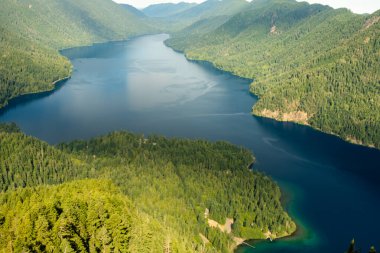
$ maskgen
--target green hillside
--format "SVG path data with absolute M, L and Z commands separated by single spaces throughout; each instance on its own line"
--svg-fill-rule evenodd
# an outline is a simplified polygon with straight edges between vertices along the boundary
M 345 9 L 335 10 L 325 6 L 302 3 L 291 0 L 256 0 L 251 5 L 251 9 L 236 14 L 223 24 L 206 35 L 193 33 L 177 33 L 165 43 L 176 49 L 185 51 L 187 58 L 210 61 L 217 67 L 247 78 L 255 79 L 250 90 L 260 98 L 253 110 L 254 114 L 279 120 L 296 122 L 309 125 L 328 133 L 336 134 L 349 141 L 369 146 L 380 147 L 380 40 L 380 11 L 370 15 L 356 15 Z
M 131 202 L 120 190 L 107 180 L 81 180 L 54 186 L 41 186 L 34 188 L 25 188 L 0 194 L 0 252 L 139 252 L 161 252 L 152 249 L 163 246 L 163 241 L 156 240 L 164 230 L 160 224 L 152 221 L 139 214 Z M 155 238 L 151 238 L 152 233 L 159 234 Z
M 172 16 L 171 18 L 183 19 L 187 19 L 193 21 L 197 21 L 206 18 L 217 16 L 228 15 L 232 15 L 237 13 L 241 11 L 249 6 L 248 2 L 244 0 L 222 0 L 224 1 L 216 0 L 208 0 L 204 2 L 184 11 Z
M 180 3 L 173 4 L 175 3 L 168 3 L 154 4 L 147 7 L 142 10 L 142 11 L 146 16 L 160 18 L 172 16 L 179 13 L 189 9 L 197 5 L 194 3 L 192 3 L 180 2 Z
M 192 37 L 193 36 L 205 36 L 209 33 L 212 32 L 230 19 L 230 16 L 226 15 L 222 15 L 224 16 L 218 16 L 202 19 L 198 21 L 194 22 L 194 23 L 175 33 L 173 33 L 174 38 L 179 37 L 187 37 L 190 33 Z
M 0 191 L 5 191 L 28 186 L 36 186 L 42 184 L 55 184 L 78 178 L 83 178 L 89 176 L 90 171 L 87 165 L 55 148 L 41 141 L 27 136 L 19 132 L 9 125 L 5 125 L 6 127 L 0 127 L 0 168 L 1 172 L 0 183 Z
M 9 252 L 10 247 L 15 251 L 21 248 L 28 249 L 55 247 L 59 251 L 63 245 L 69 245 L 77 252 L 84 248 L 84 252 L 91 252 L 91 245 L 97 245 L 108 252 L 106 247 L 118 247 L 114 237 L 123 232 L 113 225 L 125 216 L 119 217 L 121 209 L 128 208 L 130 215 L 141 222 L 135 223 L 128 218 L 126 224 L 132 228 L 125 235 L 133 238 L 135 225 L 142 236 L 136 238 L 136 244 L 130 242 L 121 252 L 135 244 L 146 248 L 134 252 L 162 252 L 163 247 L 169 247 L 174 252 L 231 252 L 235 244 L 234 237 L 253 238 L 280 237 L 293 233 L 296 226 L 283 208 L 280 201 L 281 193 L 278 187 L 269 177 L 246 168 L 253 160 L 252 154 L 245 149 L 223 142 L 196 141 L 176 139 L 168 139 L 157 136 L 148 137 L 122 132 L 118 132 L 87 141 L 77 141 L 67 144 L 62 144 L 57 148 L 18 132 L 14 125 L 2 125 L 0 129 L 0 167 L 2 174 L 0 200 L 0 232 L 6 236 L 0 236 L 0 251 Z M 218 228 L 209 227 L 208 222 L 224 224 L 227 218 L 233 219 L 232 233 L 223 232 Z M 107 209 L 98 211 L 110 214 L 100 216 L 101 221 L 92 221 L 99 208 L 90 208 L 94 206 L 104 205 Z M 112 182 L 92 181 L 66 182 L 86 178 L 110 180 Z M 58 230 L 62 224 L 67 224 L 64 237 L 57 237 Z M 46 221 L 49 225 L 42 234 L 38 233 L 40 226 L 46 226 Z M 107 238 L 106 242 L 92 242 L 93 238 Z M 127 204 L 118 208 L 120 201 Z M 29 234 L 27 241 L 20 239 Z M 19 198 L 26 200 L 19 204 Z M 35 213 L 43 213 L 38 218 Z M 45 186 L 62 184 L 58 186 Z
M 191 5 L 182 3 L 178 4 L 162 4 L 152 5 L 143 10 L 145 11 L 147 16 L 152 15 L 152 22 L 160 31 L 164 31 L 170 33 L 178 32 L 187 27 L 197 22 L 206 19 L 213 19 L 216 17 L 233 15 L 249 7 L 249 3 L 245 0 L 225 0 L 221 1 L 217 0 L 208 0 L 199 4 Z M 152 10 L 152 14 L 148 13 Z
M 140 10 L 131 5 L 127 4 L 120 4 L 122 7 L 126 9 L 131 13 L 139 17 L 146 17 L 146 15 Z
M 81 0 L 77 1 L 71 0 L 33 0 L 27 1 L 5 0 L 1 2 L 0 15 L 0 48 L 2 59 L 0 63 L 0 107 L 6 105 L 9 99 L 22 94 L 41 91 L 50 90 L 54 87 L 53 82 L 70 75 L 71 67 L 69 61 L 60 55 L 57 50 L 64 48 L 114 40 L 122 40 L 135 35 L 151 32 L 152 28 L 147 25 L 144 20 L 110 0 L 101 0 L 89 1 Z

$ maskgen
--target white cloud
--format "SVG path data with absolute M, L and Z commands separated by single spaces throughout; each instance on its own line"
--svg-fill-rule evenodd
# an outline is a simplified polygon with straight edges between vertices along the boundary
M 307 2 L 312 3 L 319 3 L 331 6 L 331 7 L 336 8 L 346 7 L 356 13 L 372 13 L 375 11 L 380 9 L 380 0 L 306 0 Z M 205 0 L 113 0 L 116 2 L 121 3 L 125 3 L 130 4 L 138 8 L 143 8 L 149 5 L 154 4 L 167 2 L 176 3 L 185 1 L 186 2 L 195 2 L 199 3 Z M 302 0 L 296 0 L 299 1 L 304 1 Z

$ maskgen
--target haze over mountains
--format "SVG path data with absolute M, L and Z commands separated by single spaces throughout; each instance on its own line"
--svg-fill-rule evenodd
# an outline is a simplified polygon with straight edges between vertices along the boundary
M 296 0 L 299 2 L 307 2 L 311 4 L 318 3 L 316 4 L 321 4 L 330 6 L 336 9 L 341 8 L 348 8 L 353 12 L 359 14 L 370 14 L 374 12 L 380 8 L 380 2 L 369 0 L 353 0 L 349 1 L 343 0 Z M 190 3 L 201 3 L 206 0 L 114 0 L 115 2 L 120 3 L 126 3 L 134 6 L 137 8 L 142 9 L 147 7 L 153 5 L 164 3 L 171 3 L 169 4 L 178 3 L 183 3 L 181 2 Z M 247 0 L 248 2 L 252 2 L 252 0 Z
M 129 5 L 120 5 L 108 0 L 2 0 L 0 11 L 0 107 L 6 106 L 11 99 L 24 94 L 53 90 L 56 82 L 71 75 L 73 67 L 68 59 L 59 54 L 60 49 L 110 41 L 125 40 L 134 36 L 166 32 L 172 36 L 165 43 L 176 50 L 181 51 L 191 60 L 211 62 L 215 67 L 252 80 L 251 92 L 260 98 L 252 111 L 255 115 L 307 125 L 358 144 L 380 148 L 380 11 L 367 15 L 357 15 L 345 9 L 336 10 L 324 5 L 302 3 L 291 0 L 259 0 L 249 3 L 244 0 L 209 0 L 199 4 L 158 4 L 139 10 Z M 281 204 L 281 193 L 276 183 L 265 175 L 246 169 L 253 159 L 250 151 L 222 142 L 214 143 L 143 136 L 120 132 L 92 139 L 53 146 L 23 134 L 13 125 L 0 125 L 0 188 L 4 193 L 0 194 L 0 240 L 0 250 L 7 252 L 43 251 L 51 249 L 98 252 L 102 251 L 161 252 L 168 249 L 179 252 L 231 252 L 241 239 L 278 238 L 292 234 L 297 227 Z M 235 219 L 230 234 L 219 231 L 228 216 Z M 210 222 L 216 226 L 219 230 L 210 228 Z
M 309 125 L 328 133 L 334 133 L 354 143 L 378 147 L 380 146 L 380 111 L 379 82 L 380 78 L 379 67 L 379 10 L 371 15 L 357 15 L 345 9 L 336 10 L 326 6 L 315 4 L 311 5 L 289 0 L 257 0 L 246 6 L 242 5 L 243 10 L 235 14 L 215 16 L 211 15 L 194 22 L 183 30 L 172 34 L 172 38 L 166 44 L 184 52 L 190 59 L 211 61 L 216 67 L 232 72 L 237 75 L 256 80 L 252 83 L 251 91 L 261 98 L 252 111 L 257 115 Z
M 171 3 L 167 3 L 151 5 L 143 9 L 142 8 L 142 12 L 151 17 L 168 17 L 185 11 L 197 5 L 193 3 L 188 3 L 182 2 L 177 4 Z
M 131 36 L 150 33 L 167 32 L 173 35 L 167 44 L 183 52 L 192 59 L 211 61 L 215 66 L 247 78 L 256 79 L 250 90 L 261 98 L 253 110 L 255 114 L 282 120 L 308 124 L 323 131 L 336 134 L 355 143 L 379 147 L 380 140 L 379 56 L 379 11 L 371 15 L 358 15 L 344 9 L 336 9 L 316 4 L 311 5 L 290 0 L 259 0 L 249 3 L 244 0 L 209 0 L 199 4 L 158 4 L 147 7 L 141 11 L 127 5 L 119 5 L 109 0 L 83 1 L 31 1 L 27 3 L 7 0 L 2 3 L 0 28 L 3 34 L 0 46 L 5 53 L 0 68 L 2 86 L 1 90 L 0 105 L 5 105 L 9 99 L 18 95 L 53 88 L 52 82 L 70 75 L 70 63 L 57 53 L 57 49 L 106 41 L 126 39 Z

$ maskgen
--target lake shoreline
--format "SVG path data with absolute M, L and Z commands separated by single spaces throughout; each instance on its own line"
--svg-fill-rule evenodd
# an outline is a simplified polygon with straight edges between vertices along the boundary
M 57 51 L 60 55 L 68 59 L 70 63 L 71 68 L 68 76 L 60 78 L 60 79 L 54 81 L 49 85 L 53 85 L 53 88 L 43 89 L 36 91 L 25 93 L 20 94 L 10 98 L 4 101 L 6 103 L 2 106 L 0 106 L 0 113 L 8 107 L 12 102 L 12 100 L 14 104 L 14 100 L 22 99 L 22 97 L 28 96 L 39 95 L 43 95 L 44 93 L 48 93 L 56 91 L 57 89 L 56 85 L 59 83 L 66 81 L 71 78 L 73 66 L 72 61 L 62 53 L 63 51 L 81 47 L 89 47 L 94 46 L 99 44 L 112 43 L 122 42 L 126 42 L 132 39 L 144 36 L 154 35 L 157 34 L 161 34 L 159 33 L 146 33 L 148 34 L 135 35 L 128 37 L 124 39 L 115 40 L 95 41 L 96 42 L 86 43 L 69 47 L 58 48 Z
M 184 51 L 178 50 L 173 48 L 166 44 L 166 41 L 164 41 L 164 45 L 170 48 L 175 52 L 184 55 L 187 60 L 194 63 L 204 65 L 208 67 L 211 67 L 217 70 L 228 74 L 240 79 L 246 80 L 252 82 L 255 80 L 253 79 L 242 77 L 237 75 L 232 72 L 221 69 L 223 68 L 218 68 L 214 63 L 206 60 L 197 60 L 188 58 Z M 307 233 L 305 230 L 306 228 L 297 222 L 297 216 L 293 215 L 287 210 L 285 211 L 292 217 L 294 217 L 294 221 L 296 225 L 296 229 L 293 233 L 273 239 L 273 241 L 278 241 L 288 239 L 302 239 Z M 235 245 L 234 252 L 238 251 L 240 247 L 254 247 L 254 243 L 258 243 L 268 241 L 270 238 L 262 239 L 244 239 L 242 243 Z M 283 207 L 286 209 L 291 209 L 289 206 L 291 201 L 283 199 L 283 195 L 281 201 Z M 292 195 L 289 188 L 286 192 L 282 187 L 279 186 L 282 193 L 286 195 L 290 194 Z M 273 118 L 263 117 L 259 115 L 255 115 L 252 110 L 252 116 L 270 119 L 281 122 Z M 249 94 L 253 96 L 258 99 L 260 97 L 253 93 L 249 89 Z M 255 164 L 254 162 L 247 167 L 253 170 Z M 309 125 L 305 125 L 295 122 L 291 122 L 300 125 L 307 126 Z M 313 129 L 318 130 L 310 126 L 309 127 Z M 324 132 L 319 130 L 321 132 L 328 134 Z
M 295 187 L 288 183 L 283 181 L 279 182 L 277 180 L 273 179 L 280 188 L 282 194 L 281 199 L 281 203 L 284 209 L 294 221 L 296 224 L 296 230 L 292 234 L 284 236 L 271 240 L 269 238 L 265 239 L 250 239 L 244 240 L 245 244 L 241 244 L 236 246 L 233 253 L 244 253 L 251 248 L 255 248 L 259 244 L 268 244 L 269 246 L 273 243 L 279 242 L 279 243 L 283 242 L 285 243 L 290 241 L 296 243 L 300 241 L 310 240 L 310 236 L 315 239 L 314 243 L 318 243 L 318 240 L 316 234 L 298 213 L 299 207 L 298 209 L 296 199 L 303 199 L 302 193 Z M 267 250 L 270 252 L 270 249 Z
M 301 125 L 253 116 L 248 111 L 256 101 L 255 96 L 247 90 L 249 83 L 206 64 L 191 63 L 184 56 L 163 45 L 163 41 L 167 36 L 144 36 L 124 43 L 113 43 L 65 52 L 72 59 L 75 69 L 72 77 L 59 92 L 12 107 L 0 117 L 0 122 L 16 122 L 25 133 L 52 144 L 81 139 L 85 140 L 123 129 L 148 135 L 156 134 L 171 137 L 206 139 L 211 141 L 224 140 L 250 149 L 257 159 L 254 168 L 273 178 L 280 187 L 286 202 L 288 192 L 283 186 L 290 186 L 290 190 L 296 194 L 291 200 L 290 209 L 284 208 L 297 224 L 298 230 L 292 236 L 273 241 L 255 242 L 255 249 L 247 247 L 234 253 L 255 253 L 340 252 L 354 234 L 359 247 L 366 247 L 376 239 L 376 227 L 380 226 L 376 211 L 380 208 L 377 200 L 379 173 L 380 151 L 352 145 L 338 138 Z M 307 230 L 304 238 L 298 240 L 304 223 Z M 340 230 L 347 225 L 348 220 L 353 226 Z M 248 160 L 244 166 L 247 170 Z
M 72 77 L 73 66 L 70 71 L 70 75 L 66 77 L 60 79 L 53 82 L 54 87 L 52 89 L 30 93 L 20 95 L 10 100 L 7 106 L 3 108 L 0 108 L 0 115 L 8 109 L 8 107 L 12 107 L 29 99 L 33 100 L 38 99 L 42 97 L 47 96 L 57 91 L 64 85 L 66 81 Z M 187 60 L 196 64 L 206 66 L 214 70 L 222 72 L 235 77 L 239 79 L 251 82 L 254 80 L 237 76 L 232 73 L 223 70 L 214 66 L 211 62 L 203 61 L 191 60 L 187 59 Z M 131 40 L 129 39 L 121 41 L 112 41 L 101 43 L 93 43 L 91 46 L 98 44 L 124 42 Z M 64 56 L 64 51 L 70 49 L 83 47 L 87 47 L 87 45 L 82 46 L 74 47 L 71 48 L 59 50 L 59 53 Z M 252 170 L 255 163 L 255 157 L 253 160 L 247 167 L 247 168 Z M 282 238 L 288 237 L 292 235 L 286 235 L 281 237 L 275 238 L 276 240 Z M 72 64 L 71 58 L 68 58 L 71 64 Z M 136 36 L 135 38 L 139 37 L 143 37 L 144 35 L 140 36 Z M 251 240 L 248 239 L 243 241 L 245 242 Z M 292 234 L 293 234 L 298 230 L 296 229 Z M 250 93 L 249 94 L 254 96 L 254 94 Z M 235 248 L 239 246 L 237 244 Z M 297 224 L 296 225 L 298 228 Z
M 60 89 L 65 83 L 67 81 L 71 78 L 71 72 L 70 75 L 59 79 L 50 84 L 54 86 L 51 89 L 47 89 L 28 93 L 24 93 L 16 96 L 6 101 L 8 102 L 4 105 L 5 106 L 0 107 L 0 115 L 7 111 L 8 110 L 12 107 L 20 103 L 24 102 L 24 100 L 30 100 L 39 99 L 37 98 L 48 96 Z
M 368 148 L 380 150 L 380 147 L 378 148 L 371 144 L 363 144 L 357 141 L 350 138 L 346 138 L 337 134 L 329 132 L 326 132 L 320 129 L 308 124 L 303 124 L 299 122 L 290 120 L 285 121 L 274 117 L 265 116 L 255 113 L 254 109 L 253 109 L 257 101 L 252 107 L 251 113 L 253 116 L 265 118 L 274 120 L 280 122 L 289 122 L 300 125 L 309 127 L 315 130 L 326 134 L 335 136 L 343 140 L 348 143 Z M 164 44 L 164 45 L 170 48 L 175 52 L 183 54 L 186 58 L 188 61 L 203 64 L 205 63 L 219 70 L 232 75 L 238 78 L 239 78 L 253 82 L 254 82 L 254 79 L 240 76 L 230 71 L 225 70 L 217 66 L 212 62 L 207 60 L 201 60 L 193 59 L 189 58 L 185 51 L 176 49 L 167 44 L 165 39 Z M 257 94 L 253 93 L 249 88 L 249 93 L 256 97 L 259 101 L 260 97 Z

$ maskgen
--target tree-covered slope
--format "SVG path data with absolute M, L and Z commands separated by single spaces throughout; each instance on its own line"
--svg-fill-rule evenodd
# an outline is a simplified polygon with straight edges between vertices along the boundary
M 160 18 L 172 16 L 179 13 L 187 10 L 197 5 L 194 3 L 179 2 L 181 3 L 166 3 L 154 4 L 147 7 L 142 10 L 142 11 L 146 16 Z
M 114 133 L 87 141 L 77 141 L 67 144 L 63 144 L 56 148 L 34 138 L 23 135 L 14 125 L 0 125 L 0 166 L 1 172 L 0 221 L 0 247 L 6 251 L 11 247 L 16 251 L 22 247 L 29 250 L 39 247 L 56 247 L 58 251 L 63 244 L 68 245 L 63 239 L 69 240 L 71 246 L 89 252 L 93 245 L 105 246 L 99 242 L 91 244 L 93 236 L 97 238 L 104 236 L 109 243 L 114 242 L 113 237 L 118 235 L 120 229 L 113 226 L 102 228 L 103 224 L 115 222 L 111 209 L 107 212 L 109 216 L 102 216 L 105 220 L 99 222 L 95 229 L 90 216 L 92 202 L 106 205 L 110 199 L 120 200 L 120 194 L 115 192 L 111 184 L 100 181 L 83 181 L 66 184 L 73 180 L 87 178 L 111 180 L 132 203 L 143 226 L 138 226 L 141 236 L 136 238 L 136 244 L 146 248 L 134 252 L 162 252 L 163 248 L 168 247 L 174 252 L 231 252 L 237 237 L 252 238 L 280 237 L 294 233 L 295 225 L 280 203 L 281 193 L 278 187 L 269 177 L 249 169 L 248 165 L 253 162 L 252 154 L 245 149 L 223 142 L 196 141 L 176 139 L 168 139 L 156 136 L 147 137 L 121 132 Z M 228 218 L 233 220 L 231 231 L 223 232 L 218 228 L 210 227 L 210 224 L 224 224 Z M 57 236 L 59 226 L 70 222 L 64 238 Z M 49 225 L 47 231 L 43 230 L 39 236 L 39 226 L 46 226 L 47 221 Z M 30 235 L 26 241 L 20 240 L 26 235 Z M 96 202 L 96 199 L 102 199 L 107 202 Z M 37 218 L 36 213 L 43 214 Z M 104 194 L 106 199 L 99 197 Z M 120 213 L 116 210 L 116 216 Z
M 151 233 L 161 234 L 163 230 L 160 224 L 145 218 L 139 214 L 129 199 L 124 194 L 108 180 L 81 180 L 54 186 L 41 186 L 33 188 L 25 188 L 0 194 L 0 252 L 128 252 L 163 252 L 157 249 L 164 246 L 164 239 L 157 236 L 152 238 Z
M 208 0 L 199 4 L 188 6 L 183 10 L 177 7 L 181 5 L 181 4 L 174 5 L 170 4 L 165 4 L 153 5 L 154 9 L 159 9 L 171 6 L 174 8 L 175 12 L 170 12 L 164 11 L 158 12 L 163 14 L 156 14 L 157 17 L 153 18 L 155 23 L 159 29 L 168 33 L 178 32 L 186 27 L 191 25 L 198 21 L 205 19 L 212 19 L 215 17 L 224 16 L 228 16 L 233 15 L 249 7 L 249 3 L 245 0 Z
M 57 50 L 63 48 L 89 44 L 96 42 L 103 42 L 111 40 L 122 40 L 134 35 L 150 32 L 152 28 L 147 25 L 146 21 L 110 0 L 101 0 L 89 1 L 81 0 L 77 1 L 71 0 L 33 0 L 29 1 L 13 0 L 5 0 L 1 2 L 0 15 L 0 50 L 2 59 L 0 63 L 0 107 L 6 105 L 9 99 L 22 94 L 40 91 L 50 90 L 54 87 L 53 82 L 70 75 L 71 67 L 69 61 L 60 55 Z
M 5 191 L 22 187 L 30 186 L 34 186 L 42 184 L 55 184 L 65 182 L 73 179 L 82 178 L 89 176 L 89 167 L 81 161 L 74 159 L 69 155 L 55 148 L 50 146 L 46 143 L 18 132 L 18 129 L 11 125 L 0 125 L 0 169 L 1 173 L 0 180 L 0 191 Z
M 110 0 L 95 0 L 91 1 L 79 0 L 37 0 L 25 1 L 3 0 L 0 12 L 0 18 L 2 26 L 8 30 L 16 32 L 24 38 L 36 42 L 40 42 L 45 45 L 49 45 L 56 49 L 71 47 L 83 44 L 90 44 L 97 42 L 112 40 L 120 40 L 125 39 L 132 35 L 140 34 L 150 28 L 135 15 L 126 9 Z
M 246 238 L 265 238 L 269 235 L 275 238 L 291 234 L 295 230 L 295 225 L 281 207 L 280 199 L 281 195 L 279 188 L 266 176 L 248 169 L 248 165 L 252 162 L 252 154 L 246 150 L 224 142 L 211 143 L 204 141 L 195 141 L 174 139 L 152 136 L 147 138 L 142 135 L 136 135 L 120 132 L 87 141 L 77 141 L 60 146 L 64 151 L 75 155 L 100 171 L 105 176 L 112 179 L 134 202 L 139 209 L 152 216 L 163 223 L 177 234 L 185 238 L 184 242 L 186 246 L 194 251 L 199 250 L 202 243 L 199 233 L 203 234 L 219 251 L 228 252 L 233 244 L 234 236 Z M 207 225 L 208 219 L 216 221 L 223 225 L 228 217 L 234 220 L 231 234 L 222 233 L 216 229 L 212 229 Z M 210 211 L 205 218 L 205 210 Z
M 172 16 L 172 18 L 182 19 L 186 19 L 190 20 L 195 21 L 215 16 L 230 15 L 236 14 L 249 6 L 248 2 L 244 0 L 222 0 L 224 1 L 216 0 L 208 0 L 204 2 L 184 11 Z
M 182 37 L 186 37 L 190 34 L 195 37 L 196 36 L 205 36 L 209 33 L 212 32 L 230 19 L 230 16 L 226 15 L 221 15 L 223 16 L 218 16 L 202 19 L 198 21 L 197 21 L 181 30 L 177 32 L 171 34 L 175 37 L 173 38 Z
M 131 5 L 127 4 L 120 4 L 122 7 L 126 9 L 131 13 L 139 17 L 146 17 L 146 15 L 141 11 L 143 10 L 140 10 Z
M 251 91 L 259 96 L 259 102 L 253 107 L 254 114 L 281 120 L 302 123 L 329 133 L 334 133 L 349 141 L 370 146 L 380 147 L 380 69 L 379 54 L 380 46 L 379 35 L 380 31 L 379 12 L 369 15 L 356 15 L 345 9 L 335 10 L 325 6 L 301 3 L 291 0 L 258 0 L 251 3 L 251 9 L 238 13 L 216 29 L 204 36 L 180 33 L 168 40 L 167 44 L 179 50 L 183 50 L 189 58 L 210 61 L 216 66 L 244 77 L 255 79 L 251 86 Z
M 31 93 L 42 91 L 54 89 L 54 82 L 69 75 L 71 70 L 70 62 L 55 50 L 43 45 L 23 39 L 16 31 L 10 31 L 3 28 L 0 23 L 0 34 L 1 32 L 0 43 L 1 58 L 0 65 L 0 108 L 6 105 L 9 99 L 22 94 Z

